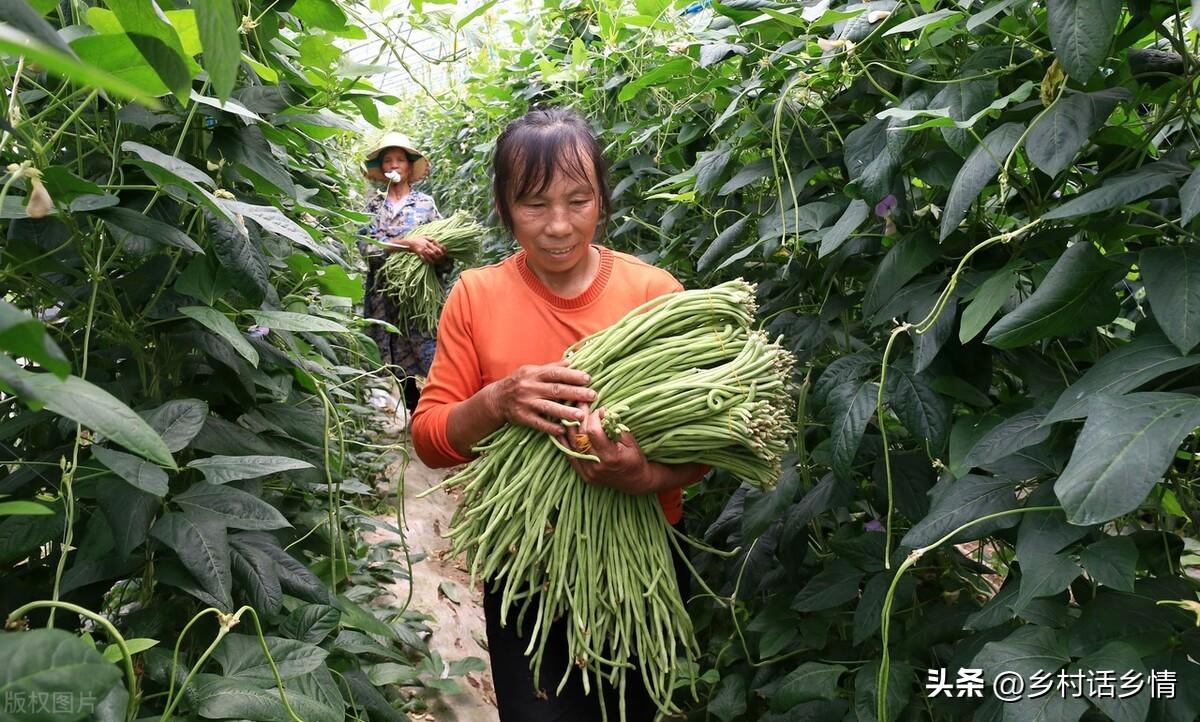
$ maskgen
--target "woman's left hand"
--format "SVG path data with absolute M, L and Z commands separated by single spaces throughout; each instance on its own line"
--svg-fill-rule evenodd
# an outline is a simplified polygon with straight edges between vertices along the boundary
M 608 437 L 600 425 L 606 411 L 602 408 L 593 411 L 585 404 L 580 407 L 587 415 L 579 427 L 565 427 L 564 437 L 569 447 L 582 453 L 589 453 L 598 457 L 600 462 L 578 459 L 571 457 L 569 461 L 586 483 L 613 488 L 629 494 L 644 494 L 652 492 L 652 464 L 646 457 L 634 437 L 626 430 L 616 442 Z M 586 443 L 581 443 L 586 436 Z

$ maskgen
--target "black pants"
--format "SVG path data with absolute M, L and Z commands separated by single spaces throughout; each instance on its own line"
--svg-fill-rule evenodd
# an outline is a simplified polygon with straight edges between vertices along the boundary
M 491 591 L 491 581 L 484 588 L 484 607 L 489 652 L 500 722 L 602 722 L 596 686 L 592 684 L 589 695 L 584 693 L 580 670 L 573 670 L 561 694 L 555 695 L 561 676 L 569 663 L 567 647 L 567 618 L 561 618 L 552 625 L 543 656 L 540 678 L 535 685 L 529 659 L 524 653 L 533 632 L 536 605 L 526 614 L 521 630 L 516 626 L 516 607 L 510 607 L 508 625 L 500 626 L 501 593 Z M 653 722 L 658 708 L 650 698 L 638 669 L 629 669 L 626 674 L 626 722 Z M 618 689 L 604 683 L 602 687 L 609 722 L 619 722 L 619 702 Z M 688 595 L 689 571 L 674 552 L 673 561 L 680 590 L 685 600 Z M 537 689 L 545 691 L 546 699 L 538 698 Z M 675 527 L 682 532 L 682 522 Z

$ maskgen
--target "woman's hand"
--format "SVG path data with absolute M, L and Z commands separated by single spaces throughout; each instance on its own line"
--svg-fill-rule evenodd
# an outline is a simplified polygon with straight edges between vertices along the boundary
M 424 236 L 416 236 L 387 241 L 387 245 L 396 250 L 405 250 L 415 253 L 426 263 L 435 264 L 443 260 L 446 256 L 446 251 L 444 247 L 432 239 Z
M 568 368 L 566 360 L 544 365 L 526 365 L 519 367 L 508 376 L 494 383 L 490 388 L 490 402 L 494 414 L 505 421 L 525 426 L 557 436 L 562 434 L 564 428 L 559 422 L 560 418 L 583 422 L 586 416 L 585 411 L 570 404 L 592 402 L 595 398 L 595 392 L 587 388 L 590 378 L 586 373 Z
M 576 451 L 593 454 L 599 458 L 599 462 L 570 458 L 570 462 L 582 479 L 587 483 L 613 488 L 629 494 L 645 494 L 658 490 L 654 470 L 654 464 L 647 459 L 634 437 L 627 431 L 622 432 L 621 437 L 616 441 L 611 440 L 600 426 L 606 410 L 601 408 L 592 413 L 586 404 L 581 409 L 588 414 L 578 429 L 567 428 L 564 437 L 570 447 Z

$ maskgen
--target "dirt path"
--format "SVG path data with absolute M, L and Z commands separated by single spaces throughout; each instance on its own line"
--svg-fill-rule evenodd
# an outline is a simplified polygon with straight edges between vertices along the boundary
M 484 646 L 486 637 L 480 589 L 469 587 L 467 574 L 456 560 L 443 558 L 449 543 L 440 536 L 448 526 L 456 503 L 447 493 L 437 491 L 422 499 L 416 497 L 442 480 L 447 474 L 427 468 L 413 455 L 409 446 L 411 460 L 405 469 L 402 459 L 387 466 L 386 476 L 394 490 L 399 475 L 403 473 L 406 527 L 410 553 L 424 553 L 426 558 L 412 566 L 412 609 L 432 616 L 428 624 L 434 630 L 428 641 L 430 649 L 436 651 L 447 664 L 466 657 L 478 657 L 488 664 L 488 654 Z M 425 718 L 439 722 L 498 722 L 490 666 L 482 672 L 472 672 L 460 680 L 461 693 L 454 695 L 440 694 L 430 698 L 431 706 Z M 408 583 L 402 581 L 387 590 L 396 600 L 404 600 L 409 592 Z M 396 538 L 393 532 L 382 531 L 364 536 L 368 544 Z M 395 517 L 379 517 L 389 523 L 394 523 Z

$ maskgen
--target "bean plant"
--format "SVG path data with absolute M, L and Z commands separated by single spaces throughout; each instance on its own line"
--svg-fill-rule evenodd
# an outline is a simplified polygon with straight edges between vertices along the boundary
M 611 159 L 616 209 L 604 242 L 673 271 L 689 288 L 741 277 L 758 282 L 761 326 L 783 338 L 799 359 L 799 434 L 774 492 L 764 493 L 718 475 L 689 490 L 686 507 L 691 533 L 738 553 L 733 559 L 697 553 L 695 560 L 713 593 L 693 597 L 690 607 L 702 645 L 702 698 L 690 720 L 1193 720 L 1200 712 L 1196 582 L 1198 441 L 1200 224 L 1198 8 L 1179 0 L 821 0 L 805 1 L 548 0 L 538 23 L 513 28 L 513 42 L 480 55 L 450 101 L 421 107 L 405 122 L 421 128 L 422 142 L 448 151 L 458 173 L 434 189 L 446 203 L 488 213 L 486 168 L 492 140 L 507 121 L 538 105 L 571 105 L 591 118 Z M 1067 679 L 1067 688 L 1002 704 L 993 693 L 998 675 Z M 1122 699 L 1088 684 L 1104 671 L 1137 676 L 1144 684 Z M 979 669 L 981 698 L 954 693 Z M 1163 670 L 1174 675 L 1173 695 L 1147 684 Z M 512 247 L 497 234 L 491 247 L 498 256 Z
M 0 605 L 8 631 L 0 636 L 0 717 L 7 720 L 83 719 L 402 720 L 425 706 L 424 692 L 454 691 L 456 676 L 482 668 L 479 659 L 444 660 L 427 649 L 428 620 L 401 600 L 378 600 L 390 583 L 405 582 L 416 558 L 395 542 L 370 548 L 360 538 L 366 531 L 391 530 L 374 482 L 392 445 L 368 427 L 379 422 L 361 402 L 380 357 L 354 307 L 363 297 L 355 245 L 364 188 L 355 162 L 358 134 L 397 98 L 379 93 L 365 78 L 387 68 L 349 63 L 338 43 L 366 39 L 368 6 L 325 0 L 151 2 L 147 0 L 0 2 L 0 67 L 4 76 L 0 193 Z

